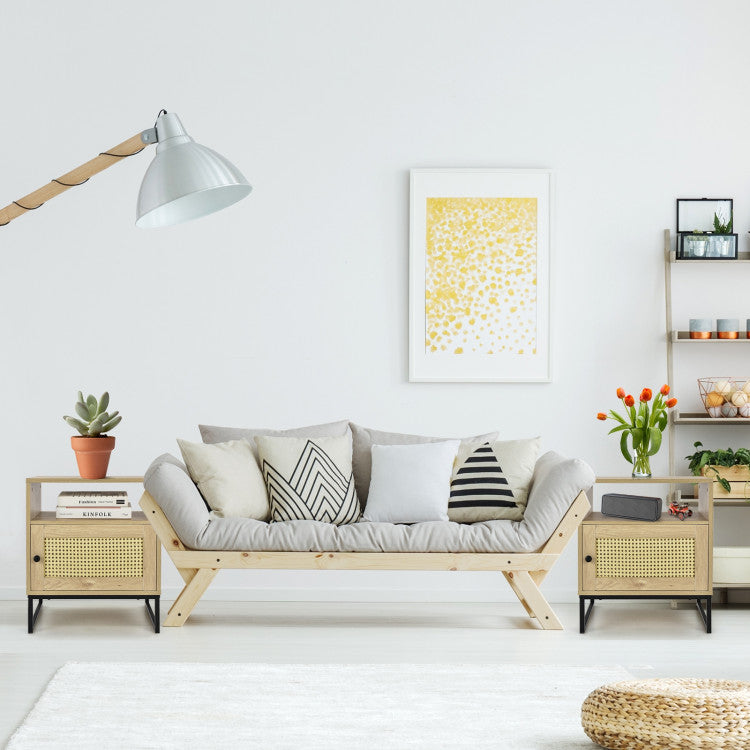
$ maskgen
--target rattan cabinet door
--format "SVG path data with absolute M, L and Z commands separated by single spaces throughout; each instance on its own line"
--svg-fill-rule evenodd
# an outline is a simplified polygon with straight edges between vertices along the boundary
M 613 524 L 599 525 L 586 525 L 582 527 L 582 588 L 584 592 L 609 594 L 628 593 L 699 593 L 708 591 L 708 524 L 686 524 L 680 527 L 633 523 L 626 525 Z
M 156 540 L 152 528 L 146 524 L 108 523 L 99 521 L 79 524 L 38 524 L 30 526 L 30 552 L 32 557 L 30 575 L 31 591 L 42 592 L 138 593 L 145 591 L 153 591 L 156 587 Z

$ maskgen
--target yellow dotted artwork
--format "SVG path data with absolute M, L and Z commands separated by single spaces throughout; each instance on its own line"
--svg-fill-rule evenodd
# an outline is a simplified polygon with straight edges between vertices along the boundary
M 537 198 L 472 198 L 426 198 L 426 352 L 438 354 L 535 354 L 537 333 L 536 309 L 537 297 Z

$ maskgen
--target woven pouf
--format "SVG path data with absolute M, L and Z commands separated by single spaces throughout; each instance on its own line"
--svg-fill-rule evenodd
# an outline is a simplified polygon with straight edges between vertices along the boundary
M 582 705 L 582 722 L 585 733 L 595 742 L 610 750 L 639 750 L 643 749 L 686 750 L 697 748 L 721 748 L 725 750 L 747 750 L 750 746 L 750 683 L 746 682 L 708 679 L 652 679 L 621 682 L 603 686 L 591 692 Z

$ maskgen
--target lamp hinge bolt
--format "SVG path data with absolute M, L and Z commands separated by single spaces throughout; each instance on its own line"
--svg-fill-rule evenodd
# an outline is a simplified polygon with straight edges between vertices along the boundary
M 141 134 L 141 139 L 144 144 L 148 144 L 157 143 L 158 139 L 155 127 L 143 131 Z

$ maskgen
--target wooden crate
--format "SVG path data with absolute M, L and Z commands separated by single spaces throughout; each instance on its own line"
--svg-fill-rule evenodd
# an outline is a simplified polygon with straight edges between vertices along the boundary
M 703 467 L 702 474 L 709 477 L 717 477 L 711 469 L 716 468 L 721 476 L 729 481 L 731 489 L 728 493 L 716 478 L 713 484 L 713 495 L 714 499 L 724 499 L 731 498 L 746 499 L 750 498 L 750 467 L 746 466 L 733 466 L 729 467 L 719 466 L 713 467 Z

